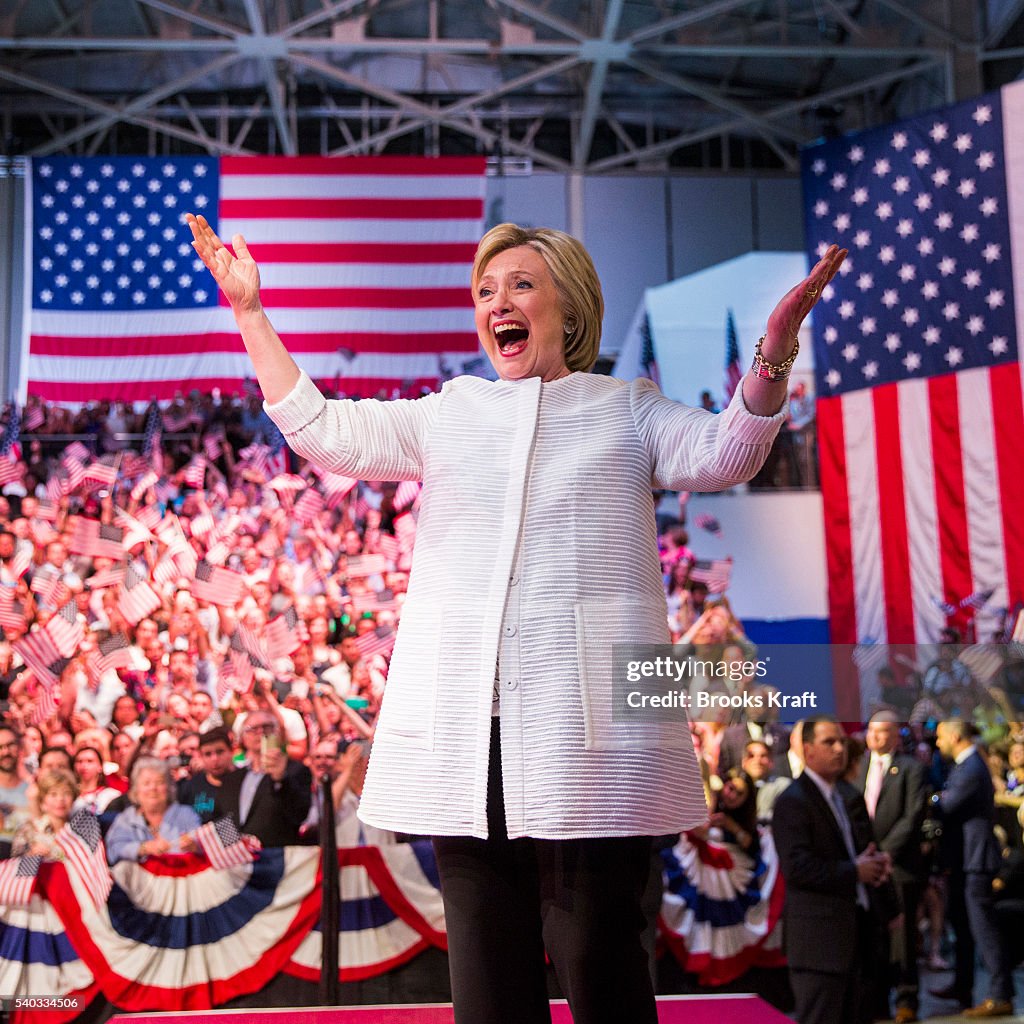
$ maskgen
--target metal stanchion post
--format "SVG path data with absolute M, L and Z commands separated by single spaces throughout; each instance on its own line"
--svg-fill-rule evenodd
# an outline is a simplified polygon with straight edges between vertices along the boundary
M 320 824 L 320 841 L 322 872 L 322 905 L 320 921 L 323 949 L 322 964 L 319 987 L 319 1003 L 325 1006 L 337 1005 L 339 1001 L 339 971 L 340 887 L 340 874 L 338 865 L 333 798 L 330 777 L 325 774 L 319 779 L 319 795 L 321 803 Z

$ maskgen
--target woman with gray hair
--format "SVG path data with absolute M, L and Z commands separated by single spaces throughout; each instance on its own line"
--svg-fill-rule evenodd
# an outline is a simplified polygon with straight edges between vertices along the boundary
M 111 866 L 122 860 L 139 862 L 150 856 L 196 851 L 196 841 L 190 834 L 201 825 L 200 818 L 191 807 L 175 803 L 176 788 L 169 766 L 162 759 L 150 756 L 140 756 L 133 767 L 127 796 L 132 805 L 115 818 L 106 837 L 107 858 Z
M 454 378 L 438 392 L 413 401 L 327 401 L 287 352 L 261 305 L 259 270 L 241 234 L 229 252 L 203 217 L 189 216 L 195 247 L 230 304 L 273 418 L 295 451 L 333 472 L 364 480 L 423 481 L 413 567 L 358 816 L 366 823 L 392 831 L 433 836 L 444 898 L 455 1018 L 458 1024 L 533 1024 L 550 1020 L 543 955 L 546 948 L 577 1024 L 654 1024 L 656 1010 L 642 935 L 641 901 L 650 867 L 651 836 L 684 830 L 708 820 L 703 788 L 684 714 L 673 722 L 630 712 L 616 697 L 612 643 L 668 644 L 667 608 L 658 554 L 652 489 L 720 490 L 754 476 L 782 423 L 798 328 L 847 255 L 834 245 L 773 310 L 750 371 L 721 415 L 682 406 L 662 396 L 651 380 L 621 381 L 589 374 L 598 356 L 604 302 L 594 265 L 582 244 L 561 231 L 502 224 L 487 232 L 477 250 L 470 283 L 478 336 L 500 379 Z M 400 262 L 395 264 L 396 297 L 414 281 Z

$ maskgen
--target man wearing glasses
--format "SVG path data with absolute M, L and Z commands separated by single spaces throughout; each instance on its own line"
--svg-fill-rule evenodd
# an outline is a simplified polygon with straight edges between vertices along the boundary
M 256 837 L 264 847 L 278 847 L 297 844 L 299 828 L 310 810 L 312 777 L 308 768 L 300 762 L 289 758 L 285 752 L 285 742 L 278 720 L 266 710 L 256 710 L 246 716 L 241 732 L 241 741 L 246 760 L 244 769 L 226 775 L 216 797 L 215 817 L 229 814 L 241 832 Z

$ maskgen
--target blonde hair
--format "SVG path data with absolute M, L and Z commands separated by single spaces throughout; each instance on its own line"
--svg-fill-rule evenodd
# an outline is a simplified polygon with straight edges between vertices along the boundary
M 41 773 L 36 780 L 36 796 L 40 806 L 44 797 L 51 791 L 62 788 L 69 791 L 73 799 L 78 798 L 79 788 L 73 774 L 58 768 Z
M 503 223 L 489 230 L 480 241 L 475 255 L 471 278 L 474 295 L 477 282 L 491 260 L 501 252 L 525 245 L 535 251 L 544 259 L 558 294 L 565 324 L 571 328 L 566 334 L 564 342 L 565 362 L 570 371 L 590 371 L 597 360 L 600 344 L 604 305 L 601 285 L 590 256 L 579 241 L 567 233 L 552 228 L 526 228 L 510 223 Z

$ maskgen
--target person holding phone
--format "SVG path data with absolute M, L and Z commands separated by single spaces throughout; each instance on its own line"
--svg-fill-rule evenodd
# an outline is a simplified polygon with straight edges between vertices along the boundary
M 265 848 L 295 845 L 299 842 L 299 829 L 310 810 L 312 777 L 309 768 L 299 761 L 287 757 L 285 740 L 279 721 L 268 710 L 258 709 L 247 714 L 241 729 L 241 743 L 246 759 L 245 767 L 224 776 L 215 796 L 214 820 L 228 814 L 242 833 L 256 837 Z

